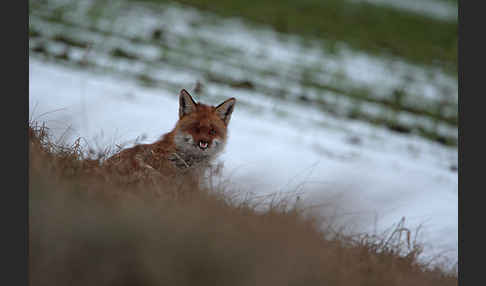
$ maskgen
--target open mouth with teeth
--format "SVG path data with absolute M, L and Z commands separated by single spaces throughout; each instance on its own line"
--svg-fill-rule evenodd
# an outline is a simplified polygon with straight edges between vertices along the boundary
M 198 146 L 200 149 L 205 150 L 208 148 L 209 144 L 208 142 L 204 141 L 199 141 Z

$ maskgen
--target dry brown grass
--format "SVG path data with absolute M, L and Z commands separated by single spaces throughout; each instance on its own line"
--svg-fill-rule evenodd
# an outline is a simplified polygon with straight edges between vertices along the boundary
M 182 174 L 168 178 L 159 178 L 149 183 L 140 181 L 130 184 L 99 167 L 98 160 L 85 160 L 78 143 L 66 148 L 50 143 L 45 127 L 32 125 L 29 131 L 30 142 L 29 191 L 29 276 L 31 285 L 385 285 L 457 285 L 457 276 L 439 269 L 431 270 L 418 262 L 419 246 L 410 245 L 410 232 L 400 224 L 389 235 L 381 237 L 369 236 L 352 237 L 334 233 L 331 237 L 320 227 L 323 217 L 306 215 L 287 198 L 275 198 L 262 209 L 261 200 L 265 198 L 239 196 L 223 186 L 203 187 L 190 178 L 191 174 Z

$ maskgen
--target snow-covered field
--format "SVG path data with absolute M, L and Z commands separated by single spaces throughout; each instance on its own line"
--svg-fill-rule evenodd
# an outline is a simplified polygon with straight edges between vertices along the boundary
M 237 102 L 230 124 L 229 143 L 219 160 L 224 163 L 223 175 L 241 192 L 302 192 L 303 204 L 316 205 L 332 200 L 334 208 L 330 211 L 354 231 L 380 233 L 405 217 L 407 226 L 412 230 L 421 225 L 419 240 L 425 243 L 424 260 L 440 254 L 453 263 L 457 261 L 458 241 L 458 205 L 457 147 L 436 143 L 415 132 L 419 128 L 455 139 L 458 126 L 446 118 L 438 118 L 428 114 L 434 112 L 454 118 L 457 114 L 457 79 L 436 68 L 424 68 L 397 59 L 374 56 L 342 46 L 335 53 L 328 53 L 314 40 L 303 41 L 298 36 L 278 34 L 267 27 L 255 27 L 237 19 L 221 19 L 211 14 L 173 4 L 161 7 L 139 5 L 129 8 L 109 9 L 115 16 L 105 15 L 92 27 L 84 10 L 89 10 L 92 1 L 67 1 L 72 7 L 56 19 L 60 1 L 49 1 L 50 5 L 29 13 L 29 28 L 40 35 L 29 37 L 29 112 L 33 120 L 46 123 L 56 137 L 69 143 L 81 136 L 83 143 L 97 151 L 118 144 L 129 146 L 135 142 L 152 142 L 173 127 L 177 119 L 179 90 L 185 88 L 204 103 L 216 104 L 228 97 L 237 97 Z M 382 126 L 368 123 L 370 119 L 393 119 L 411 130 L 407 134 L 392 131 Z M 405 91 L 406 95 L 397 110 L 392 110 L 386 102 L 398 91 Z M 363 116 L 352 121 L 347 114 L 357 107 Z M 250 82 L 253 88 L 234 88 L 232 82 Z M 203 93 L 192 92 L 197 81 L 203 82 Z M 148 76 L 150 85 L 142 85 L 140 79 Z M 369 92 L 353 97 L 352 92 L 364 90 Z M 153 37 L 158 30 L 161 39 Z
M 304 202 L 311 204 L 325 203 L 327 198 L 340 202 L 335 216 L 354 222 L 357 230 L 379 233 L 405 217 L 407 226 L 413 228 L 423 224 L 419 240 L 426 243 L 423 259 L 439 254 L 444 255 L 455 262 L 457 258 L 458 183 L 457 172 L 450 170 L 450 166 L 457 164 L 457 149 L 445 147 L 418 137 L 406 136 L 356 121 L 328 118 L 329 127 L 302 120 L 284 119 L 272 113 L 256 114 L 237 104 L 230 125 L 230 136 L 226 151 L 220 158 L 224 165 L 224 177 L 231 179 L 232 184 L 243 192 L 256 190 L 266 192 L 303 191 Z M 33 119 L 46 122 L 56 137 L 71 142 L 78 137 L 83 137 L 90 146 L 96 149 L 115 143 L 132 143 L 137 136 L 144 136 L 141 142 L 151 142 L 173 127 L 177 118 L 177 95 L 166 91 L 141 87 L 134 82 L 111 75 L 96 74 L 30 58 L 29 75 L 30 113 Z M 298 113 L 306 113 L 305 107 L 287 106 Z

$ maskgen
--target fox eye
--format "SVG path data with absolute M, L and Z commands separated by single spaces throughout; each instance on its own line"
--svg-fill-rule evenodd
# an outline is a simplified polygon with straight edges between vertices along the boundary
M 209 132 L 210 135 L 215 135 L 216 133 L 215 129 L 211 129 Z

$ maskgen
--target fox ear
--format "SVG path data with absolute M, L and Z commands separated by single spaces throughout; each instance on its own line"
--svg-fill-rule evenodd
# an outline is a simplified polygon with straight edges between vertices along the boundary
M 180 92 L 179 101 L 179 118 L 181 118 L 186 115 L 196 110 L 196 103 L 188 92 L 184 89 L 183 88 Z
M 215 110 L 218 116 L 223 120 L 226 125 L 228 125 L 233 111 L 236 100 L 235 98 L 231 98 L 218 105 L 215 109 Z

